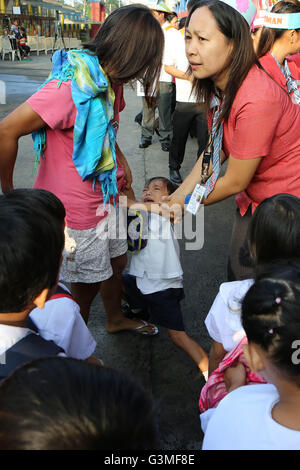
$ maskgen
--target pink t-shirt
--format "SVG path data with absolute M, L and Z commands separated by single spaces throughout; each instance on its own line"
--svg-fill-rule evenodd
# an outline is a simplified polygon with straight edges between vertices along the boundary
M 93 190 L 93 180 L 83 182 L 72 161 L 73 147 L 73 129 L 77 111 L 71 96 L 71 81 L 63 82 L 57 89 L 57 80 L 52 80 L 27 100 L 32 109 L 41 117 L 46 124 L 46 141 L 45 158 L 41 159 L 34 187 L 48 190 L 54 193 L 64 204 L 66 211 L 66 220 L 67 226 L 73 229 L 83 230 L 95 227 L 108 214 L 101 211 L 103 199 L 100 183 L 97 181 Z M 117 159 L 117 175 L 119 192 L 123 187 L 125 182 L 123 169 Z
M 300 106 L 292 103 L 290 98 L 265 72 L 254 65 L 249 72 L 237 93 L 232 106 L 230 114 L 224 125 L 223 149 L 226 155 L 239 159 L 249 159 L 263 157 L 247 189 L 236 196 L 236 201 L 242 216 L 252 203 L 252 214 L 258 205 L 265 199 L 279 193 L 290 193 L 300 198 Z

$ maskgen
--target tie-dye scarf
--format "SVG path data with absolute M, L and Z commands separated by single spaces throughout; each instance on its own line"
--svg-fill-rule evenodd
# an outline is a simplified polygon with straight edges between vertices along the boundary
M 100 182 L 103 194 L 103 204 L 109 201 L 110 195 L 114 198 L 117 193 L 117 168 L 115 148 L 116 135 L 111 120 L 114 114 L 113 107 L 115 96 L 108 79 L 100 65 L 97 57 L 92 55 L 87 50 L 71 50 L 67 52 L 59 49 L 53 56 L 53 68 L 48 78 L 40 88 L 53 79 L 58 79 L 57 88 L 64 81 L 71 80 L 71 91 L 74 104 L 77 110 L 73 136 L 73 163 L 83 181 L 90 179 Z M 33 133 L 34 147 L 38 162 L 42 156 L 46 145 L 46 135 L 45 128 Z

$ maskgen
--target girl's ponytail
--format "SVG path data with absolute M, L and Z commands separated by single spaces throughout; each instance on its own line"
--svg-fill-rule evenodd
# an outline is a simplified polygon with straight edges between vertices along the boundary
M 267 354 L 271 362 L 291 378 L 296 379 L 300 387 L 300 366 L 293 361 L 293 355 L 294 351 L 293 346 L 297 340 L 300 341 L 300 264 L 291 262 L 290 264 L 278 265 L 259 275 L 255 282 L 244 297 L 242 304 L 242 322 L 249 342 L 252 342 L 260 346 Z

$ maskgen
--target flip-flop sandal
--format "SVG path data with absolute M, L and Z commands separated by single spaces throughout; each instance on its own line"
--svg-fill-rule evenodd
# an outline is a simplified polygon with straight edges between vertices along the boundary
M 153 331 L 139 331 L 142 329 L 147 326 L 150 326 L 151 324 L 141 319 L 140 320 L 142 323 L 142 325 L 136 326 L 138 327 L 125 331 L 129 331 L 139 335 L 155 336 L 154 335 L 158 334 L 159 330 L 158 329 L 154 324 L 153 327 Z

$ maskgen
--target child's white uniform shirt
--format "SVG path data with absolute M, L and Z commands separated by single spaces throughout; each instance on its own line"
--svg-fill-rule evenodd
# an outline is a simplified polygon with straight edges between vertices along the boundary
M 30 312 L 30 317 L 38 329 L 40 336 L 47 340 L 51 340 L 63 349 L 68 357 L 84 360 L 91 356 L 94 352 L 96 346 L 96 342 L 91 334 L 82 317 L 80 311 L 78 304 L 73 300 L 67 297 L 63 297 L 47 301 L 43 310 L 36 308 Z M 64 289 L 68 290 L 64 284 L 61 285 Z
M 3 354 L 15 344 L 19 341 L 26 337 L 29 334 L 33 332 L 27 328 L 12 326 L 10 325 L 0 324 L 0 359 Z
M 146 247 L 136 254 L 132 255 L 128 273 L 136 277 L 137 288 L 144 294 L 149 294 L 171 288 L 182 288 L 183 284 L 182 277 L 183 273 L 180 261 L 180 251 L 178 241 L 175 237 L 173 228 L 169 220 L 157 214 L 149 214 L 148 221 L 148 241 Z
M 279 396 L 276 387 L 271 384 L 260 384 L 256 385 L 246 385 L 235 390 L 222 399 L 212 415 L 209 421 L 204 438 L 202 450 L 300 450 L 300 431 L 294 430 L 283 426 L 275 421 L 272 417 L 272 409 L 279 400 Z
M 229 282 L 221 284 L 219 291 L 209 312 L 205 320 L 205 324 L 210 336 L 217 342 L 221 343 L 226 351 L 231 351 L 241 340 L 245 336 L 245 332 L 242 326 L 241 317 L 241 303 L 245 295 L 254 282 L 253 278 L 245 280 Z
M 0 364 L 5 362 L 5 352 L 14 346 L 18 342 L 25 338 L 28 334 L 36 334 L 35 332 L 27 328 L 23 327 L 11 326 L 13 325 L 0 324 Z M 67 355 L 61 351 L 58 356 L 64 357 Z M 43 339 L 48 339 L 47 337 Z

